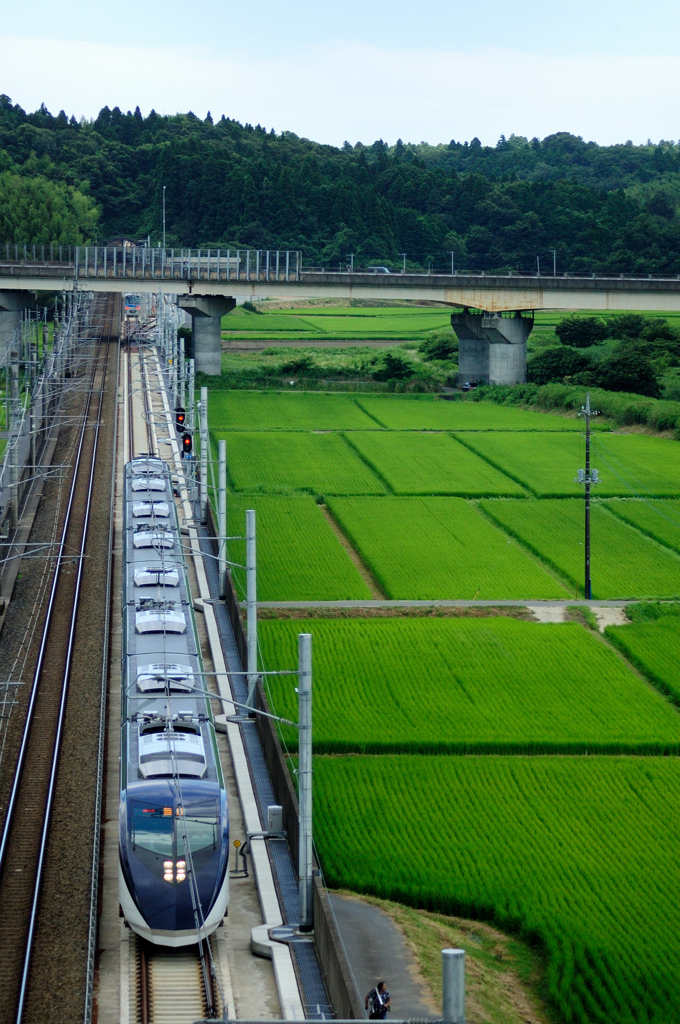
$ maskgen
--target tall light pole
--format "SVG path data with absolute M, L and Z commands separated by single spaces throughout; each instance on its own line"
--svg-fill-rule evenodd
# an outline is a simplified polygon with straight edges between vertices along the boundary
M 165 253 L 166 243 L 166 187 L 167 186 L 163 185 L 162 194 L 162 242 L 163 250 Z
M 596 411 L 590 409 L 590 396 L 587 392 L 585 405 L 579 414 L 584 416 L 586 428 L 585 435 L 586 444 L 585 459 L 585 470 L 578 470 L 577 482 L 585 484 L 585 548 L 584 571 L 584 595 L 586 600 L 592 600 L 591 575 L 590 539 L 591 487 L 599 482 L 599 475 L 597 470 L 591 470 L 590 463 L 590 415 L 597 415 Z

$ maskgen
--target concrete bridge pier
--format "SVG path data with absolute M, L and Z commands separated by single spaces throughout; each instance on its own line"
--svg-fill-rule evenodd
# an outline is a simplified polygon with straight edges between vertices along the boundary
M 192 334 L 195 371 L 218 377 L 221 373 L 221 317 L 231 311 L 237 303 L 233 297 L 189 294 L 178 296 L 177 305 L 192 316 Z
M 526 379 L 526 342 L 533 325 L 533 319 L 522 316 L 518 310 L 512 317 L 483 313 L 471 313 L 464 311 L 451 315 L 451 325 L 459 340 L 459 369 L 458 378 L 459 386 L 467 382 L 482 384 L 505 384 L 524 383 Z
M 8 352 L 15 346 L 12 341 L 16 330 L 18 339 L 20 328 L 22 311 L 35 301 L 36 293 L 29 291 L 20 291 L 0 290 L 0 363 L 4 364 Z

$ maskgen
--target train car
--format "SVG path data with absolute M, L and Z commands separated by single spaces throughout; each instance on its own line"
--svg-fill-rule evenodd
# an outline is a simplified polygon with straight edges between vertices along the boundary
M 193 943 L 215 930 L 223 920 L 228 902 L 228 810 L 209 698 L 195 691 L 207 689 L 197 634 L 169 469 L 159 457 L 139 456 L 126 465 L 124 476 L 124 570 L 122 606 L 122 691 L 119 844 L 119 898 L 125 918 L 134 931 L 153 943 L 174 947 Z

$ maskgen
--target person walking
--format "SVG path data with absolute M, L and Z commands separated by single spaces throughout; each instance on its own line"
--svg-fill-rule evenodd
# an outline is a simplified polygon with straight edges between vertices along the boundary
M 385 981 L 380 981 L 377 986 L 370 990 L 365 999 L 365 1009 L 369 1011 L 369 1020 L 385 1020 L 388 1011 L 391 1009 L 391 1000 L 389 992 L 387 990 Z

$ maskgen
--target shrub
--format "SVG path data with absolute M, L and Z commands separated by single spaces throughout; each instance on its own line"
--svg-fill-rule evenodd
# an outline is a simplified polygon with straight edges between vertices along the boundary
M 458 342 L 452 333 L 433 337 L 426 340 L 420 344 L 419 349 L 425 360 L 439 360 L 448 361 L 456 358 L 458 351 Z
M 372 375 L 374 379 L 379 381 L 400 380 L 406 380 L 412 376 L 415 368 L 412 362 L 402 357 L 393 355 L 389 351 L 384 357 L 382 364 L 375 369 Z
M 606 360 L 598 367 L 595 374 L 598 384 L 606 390 L 617 392 L 630 392 L 656 398 L 661 397 L 661 391 L 657 377 L 648 358 L 635 349 L 625 349 Z
M 281 374 L 288 374 L 308 376 L 315 376 L 320 372 L 313 359 L 309 355 L 294 358 L 281 365 L 280 370 Z
M 556 327 L 556 333 L 563 345 L 579 348 L 586 348 L 604 341 L 609 335 L 609 329 L 606 322 L 596 317 L 581 317 L 573 315 L 563 319 Z
M 589 369 L 592 365 L 590 359 L 572 348 L 552 348 L 546 350 L 535 357 L 527 366 L 527 377 L 529 382 L 541 385 L 556 381 L 561 381 L 567 376 Z

